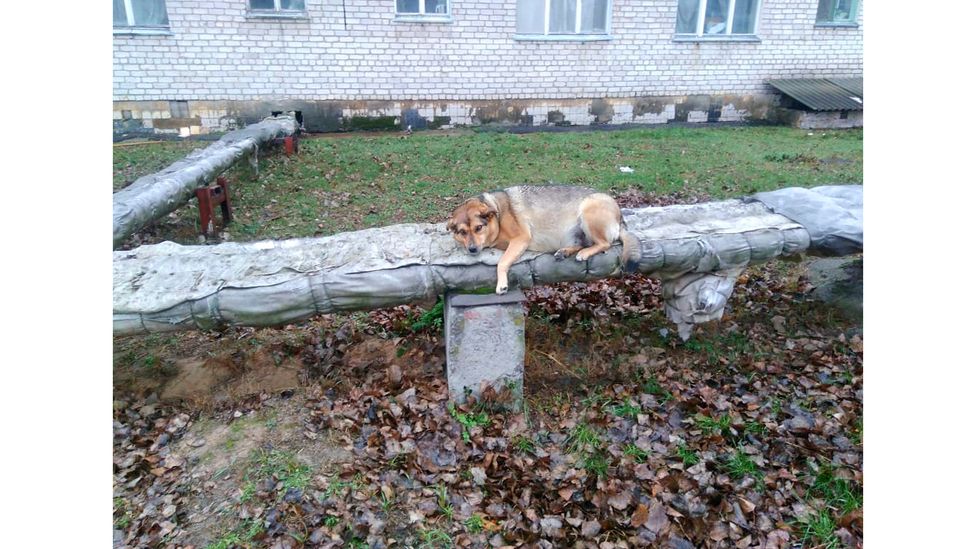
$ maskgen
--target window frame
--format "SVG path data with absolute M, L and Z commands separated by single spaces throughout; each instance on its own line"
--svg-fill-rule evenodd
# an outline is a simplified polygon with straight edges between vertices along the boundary
M 759 42 L 759 30 L 760 16 L 764 0 L 757 0 L 752 33 L 732 33 L 734 24 L 736 0 L 729 0 L 726 23 L 726 27 L 723 33 L 717 34 L 704 34 L 704 28 L 706 16 L 707 0 L 698 0 L 698 13 L 695 33 L 677 33 L 677 1 L 675 4 L 676 8 L 675 15 L 675 29 L 673 41 L 678 42 L 696 42 L 709 41 L 732 42 Z
M 820 20 L 820 12 L 819 1 L 818 4 L 818 10 L 815 16 L 815 27 L 859 27 L 857 20 L 861 4 L 860 0 L 851 0 L 852 4 L 850 19 L 846 21 L 834 21 L 833 17 L 829 20 Z M 833 7 L 831 9 L 830 13 L 831 17 L 837 8 L 836 4 L 838 0 L 832 0 Z
M 604 33 L 581 33 L 582 17 L 582 0 L 576 0 L 576 17 L 574 33 L 549 33 L 550 20 L 551 0 L 544 0 L 543 32 L 539 34 L 529 33 L 516 33 L 513 39 L 523 41 L 605 41 L 612 40 L 612 10 L 613 0 L 607 0 L 605 17 L 606 27 Z M 516 18 L 516 29 L 519 24 Z
M 285 10 L 281 8 L 281 0 L 274 0 L 274 9 L 255 9 L 251 7 L 251 0 L 246 0 L 247 12 L 247 17 L 252 18 L 292 19 L 308 19 L 307 0 L 305 0 L 305 7 L 300 10 L 295 10 L 291 9 Z
M 164 8 L 166 11 L 167 24 L 163 25 L 136 25 L 134 18 L 133 0 L 123 0 L 127 24 L 124 26 L 116 26 L 113 20 L 113 34 L 122 35 L 172 35 L 169 24 L 168 8 L 164 0 Z
M 418 4 L 419 12 L 398 12 L 397 1 L 393 0 L 393 22 L 416 23 L 453 23 L 453 18 L 452 14 L 453 4 L 453 0 L 446 0 L 446 12 L 442 14 L 440 13 L 426 13 L 426 0 L 418 0 Z

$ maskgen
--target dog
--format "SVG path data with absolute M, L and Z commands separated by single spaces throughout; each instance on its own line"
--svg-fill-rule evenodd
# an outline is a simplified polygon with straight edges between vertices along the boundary
M 477 254 L 487 247 L 505 250 L 497 265 L 496 293 L 502 295 L 508 291 L 508 270 L 526 250 L 553 253 L 559 260 L 575 255 L 577 261 L 585 261 L 596 254 L 606 252 L 617 239 L 623 244 L 622 260 L 624 272 L 636 272 L 640 255 L 639 241 L 627 231 L 619 206 L 611 196 L 589 188 L 559 185 L 518 186 L 487 193 L 468 199 L 453 211 L 448 221 L 447 228 L 459 244 L 471 254 Z

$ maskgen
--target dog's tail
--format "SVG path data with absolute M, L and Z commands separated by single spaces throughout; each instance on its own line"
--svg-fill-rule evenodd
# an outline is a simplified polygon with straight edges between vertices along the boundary
M 641 257 L 641 245 L 639 240 L 621 224 L 619 235 L 622 245 L 621 261 L 624 273 L 633 273 L 637 271 Z

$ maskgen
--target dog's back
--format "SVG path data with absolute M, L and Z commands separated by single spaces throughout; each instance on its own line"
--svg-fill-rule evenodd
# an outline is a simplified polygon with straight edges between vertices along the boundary
M 528 249 L 535 251 L 551 252 L 563 247 L 584 244 L 579 223 L 581 211 L 580 206 L 585 199 L 597 193 L 595 189 L 566 185 L 545 185 L 541 186 L 521 186 L 513 187 L 503 190 L 508 198 L 512 214 L 531 231 L 532 239 Z

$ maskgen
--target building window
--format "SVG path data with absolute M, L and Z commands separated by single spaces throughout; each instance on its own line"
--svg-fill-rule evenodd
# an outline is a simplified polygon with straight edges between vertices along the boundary
M 838 25 L 847 26 L 856 25 L 856 21 L 858 4 L 857 0 L 819 0 L 816 23 L 823 25 Z
M 395 19 L 403 21 L 450 21 L 450 9 L 448 0 L 395 0 Z
M 675 31 L 677 36 L 721 39 L 755 35 L 758 15 L 759 0 L 678 0 L 677 18 Z
M 609 36 L 610 0 L 518 0 L 516 15 L 516 31 L 518 36 L 527 37 L 579 38 L 589 36 L 604 37 Z
M 305 0 L 248 0 L 249 10 L 249 14 L 255 16 L 291 17 L 298 16 L 304 17 L 306 13 Z
M 168 29 L 169 23 L 164 0 L 113 0 L 113 27 L 117 29 L 149 29 L 161 30 Z

